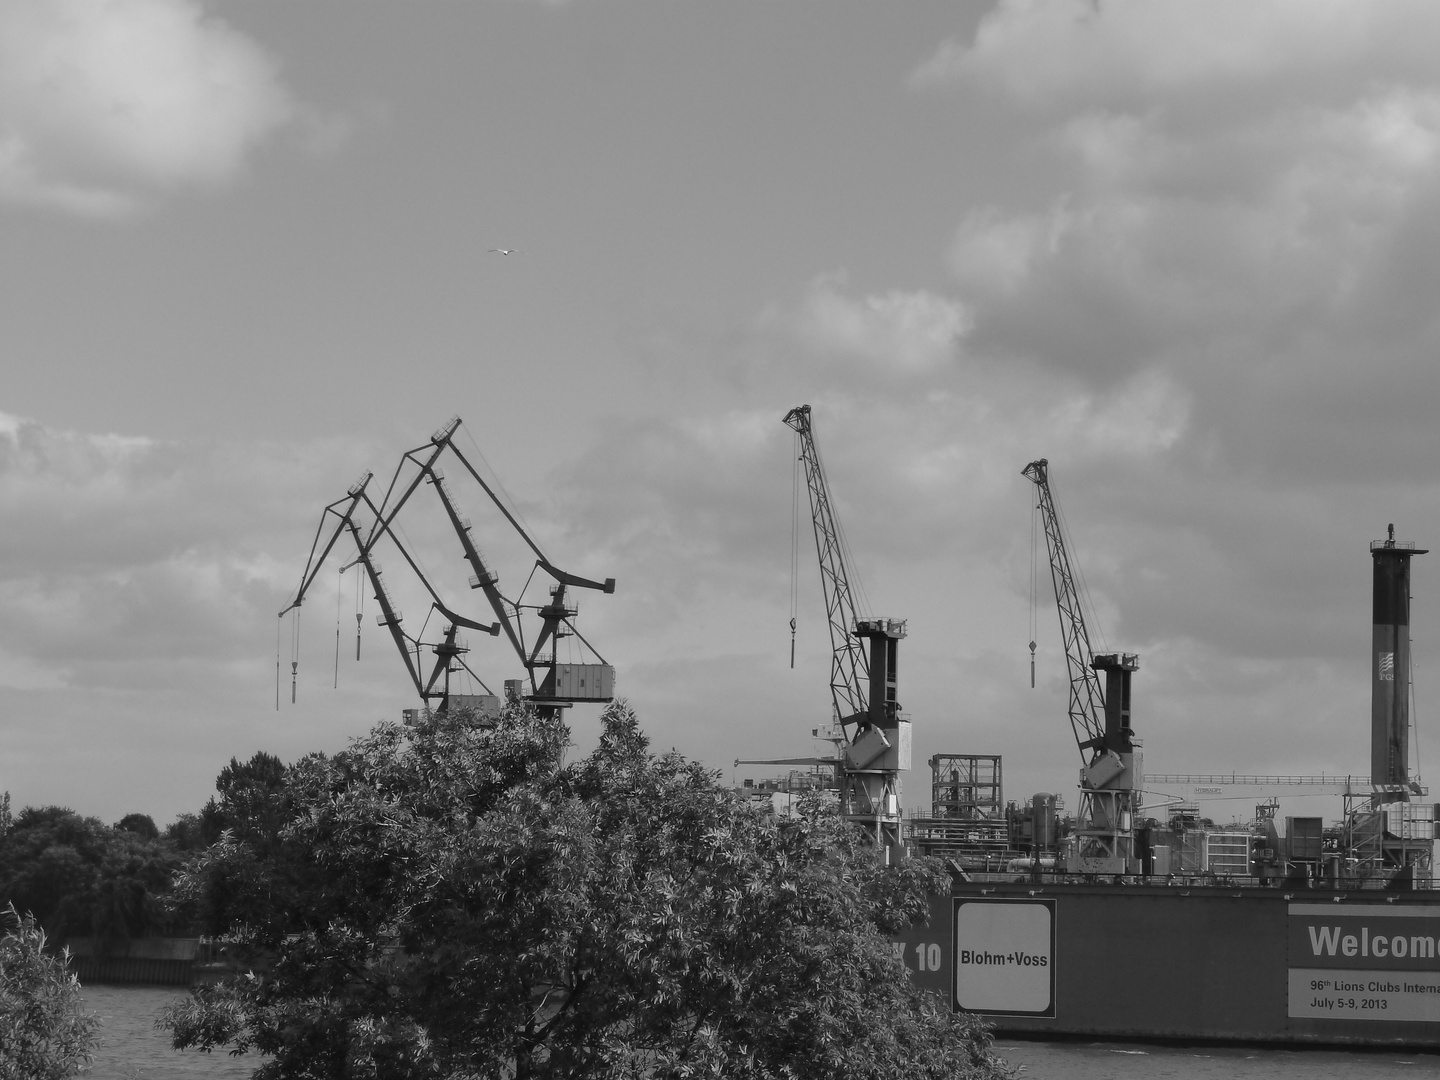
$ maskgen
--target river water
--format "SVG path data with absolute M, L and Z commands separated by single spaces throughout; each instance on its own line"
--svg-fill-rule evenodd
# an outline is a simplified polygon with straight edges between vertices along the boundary
M 1440 1054 L 1367 1051 L 1280 1050 L 1237 1047 L 1178 1047 L 1099 1042 L 1030 1042 L 1002 1039 L 996 1043 L 996 1050 L 1010 1065 L 1021 1067 L 1020 1080 L 1354 1080 L 1358 1075 L 1368 1080 L 1418 1080 L 1440 1074 Z
M 995 1048 L 1010 1065 L 1020 1067 L 1021 1080 L 1353 1080 L 1359 1074 L 1370 1080 L 1415 1080 L 1440 1075 L 1440 1053 L 1404 1053 L 1393 1051 L 1335 1051 L 1259 1049 L 1238 1047 L 1178 1047 L 1096 1042 L 1037 1042 L 1000 1039 Z M 100 1080 L 246 1080 L 262 1060 L 257 1054 L 244 1057 L 171 1050 L 168 1033 L 153 1026 L 162 1008 L 183 995 L 179 988 L 92 985 L 84 989 L 85 1008 L 102 1016 L 102 1044 L 89 1077 Z
M 257 1054 L 237 1058 L 224 1053 L 203 1054 L 197 1051 L 176 1051 L 171 1049 L 169 1032 L 154 1026 L 164 1007 L 185 996 L 184 988 L 167 986 L 112 986 L 92 984 L 83 988 L 84 1009 L 98 1014 L 103 1022 L 100 1031 L 101 1044 L 88 1077 L 103 1080 L 247 1080 L 262 1059 Z

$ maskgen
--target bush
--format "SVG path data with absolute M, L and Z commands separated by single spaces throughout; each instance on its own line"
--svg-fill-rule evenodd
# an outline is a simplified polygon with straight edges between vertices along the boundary
M 45 954 L 45 935 L 30 915 L 21 916 L 11 904 L 1 915 L 12 925 L 0 942 L 0 1080 L 59 1080 L 77 1075 L 92 1059 L 99 1023 L 98 1016 L 81 1012 L 79 981 L 67 969 L 65 958 Z

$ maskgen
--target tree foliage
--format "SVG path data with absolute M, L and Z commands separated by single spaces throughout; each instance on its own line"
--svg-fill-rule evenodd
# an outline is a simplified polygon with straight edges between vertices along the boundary
M 153 819 L 148 815 L 137 813 L 132 813 L 126 815 L 111 827 L 117 832 L 130 832 L 148 841 L 159 840 L 160 832 Z
M 217 777 L 216 784 L 219 800 L 212 798 L 203 809 L 200 816 L 202 832 L 207 842 L 212 844 L 227 829 L 254 843 L 261 844 L 274 838 L 285 818 L 284 792 L 287 768 L 280 758 L 259 750 L 244 764 L 233 757 Z
M 10 925 L 0 942 L 0 1080 L 59 1080 L 77 1075 L 90 1062 L 97 1037 L 98 1017 L 80 1011 L 80 984 L 67 969 L 65 959 L 45 953 L 45 936 L 32 917 L 20 915 L 11 904 L 0 914 Z
M 165 929 L 169 918 L 158 897 L 168 891 L 181 860 L 173 846 L 128 827 L 113 829 L 94 817 L 83 817 L 62 806 L 23 809 L 7 832 L 0 836 L 0 899 L 31 915 L 54 937 L 94 936 L 103 948 L 111 942 L 127 940 Z M 129 815 L 121 824 L 139 819 L 154 825 L 145 815 Z
M 999 1076 L 982 1029 L 912 987 L 884 935 L 924 916 L 926 892 L 947 884 L 939 868 L 923 860 L 888 869 L 818 802 L 793 820 L 761 815 L 679 755 L 652 756 L 631 710 L 619 703 L 606 711 L 601 745 L 578 763 L 563 764 L 568 735 L 562 723 L 513 706 L 496 727 L 480 728 L 458 717 L 410 729 L 384 724 L 335 758 L 305 758 L 286 771 L 278 798 L 286 817 L 273 842 L 229 831 L 184 874 L 178 892 L 210 918 L 210 928 L 252 948 L 256 969 L 195 993 L 167 1016 L 176 1047 L 256 1049 L 270 1057 L 255 1075 L 267 1078 L 618 1076 L 853 1077 L 957 1078 Z

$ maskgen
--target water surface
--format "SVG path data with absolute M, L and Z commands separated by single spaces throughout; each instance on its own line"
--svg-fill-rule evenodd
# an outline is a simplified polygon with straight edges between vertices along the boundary
M 995 1043 L 999 1054 L 1020 1071 L 1021 1080 L 1356 1080 L 1413 1080 L 1440 1075 L 1440 1052 L 1301 1050 L 1235 1047 L 1180 1047 L 1108 1042 L 1042 1042 L 1001 1038 Z M 98 1080 L 247 1080 L 262 1060 L 258 1054 L 237 1058 L 225 1055 L 171 1050 L 168 1032 L 154 1028 L 163 1007 L 184 996 L 182 988 L 91 985 L 84 988 L 84 1007 L 102 1016 L 101 1045 L 90 1078 Z
M 102 1021 L 101 1044 L 88 1077 L 98 1080 L 247 1080 L 262 1059 L 258 1054 L 235 1058 L 224 1052 L 205 1054 L 193 1050 L 177 1052 L 171 1048 L 169 1031 L 155 1028 L 155 1021 L 167 1005 L 186 996 L 183 987 L 163 986 L 113 986 L 93 984 L 85 986 L 82 994 L 85 1010 L 97 1013 Z
M 1021 1080 L 1356 1080 L 1413 1080 L 1440 1075 L 1440 1054 L 1367 1050 L 1352 1051 L 1234 1047 L 1177 1047 L 1105 1042 L 1032 1042 L 1001 1038 L 996 1041 L 996 1051 L 1014 1067 L 1019 1067 Z

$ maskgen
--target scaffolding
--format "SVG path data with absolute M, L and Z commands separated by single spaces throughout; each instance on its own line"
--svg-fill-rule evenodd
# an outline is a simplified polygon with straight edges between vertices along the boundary
M 932 774 L 932 818 L 941 820 L 988 821 L 1004 819 L 1001 755 L 986 755 L 937 754 L 930 759 Z

